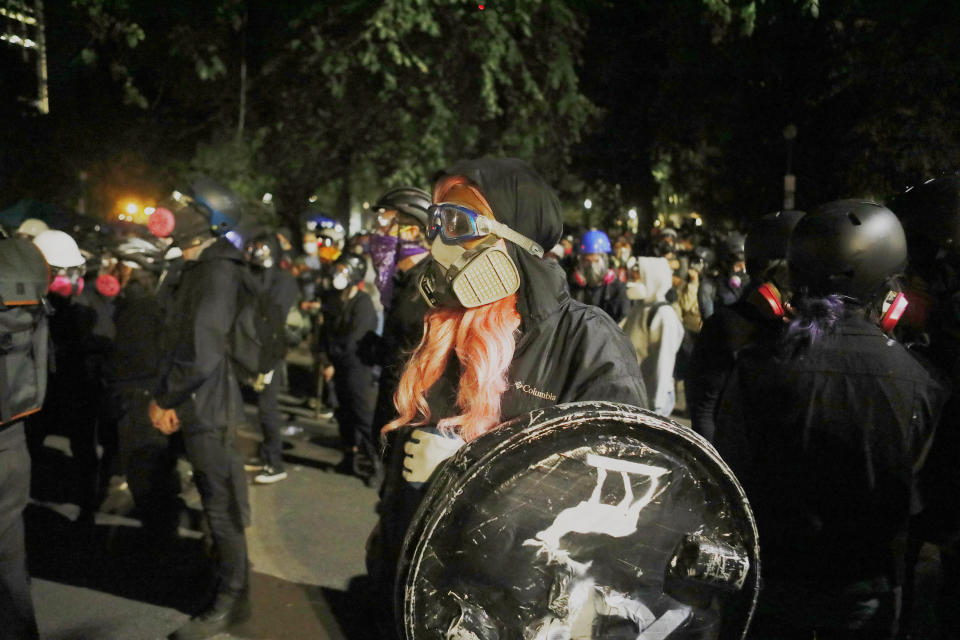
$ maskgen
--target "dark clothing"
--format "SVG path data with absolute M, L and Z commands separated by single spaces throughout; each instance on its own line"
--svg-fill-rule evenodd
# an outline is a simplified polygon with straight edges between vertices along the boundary
M 587 285 L 581 285 L 571 277 L 570 284 L 570 294 L 573 300 L 598 307 L 608 314 L 615 322 L 619 322 L 629 314 L 630 308 L 630 301 L 627 297 L 625 283 L 616 278 L 610 283 L 593 286 Z
M 694 345 L 685 380 L 685 391 L 693 429 L 708 440 L 712 441 L 714 436 L 717 405 L 726 380 L 734 365 L 738 353 L 747 346 L 761 344 L 772 345 L 778 338 L 784 326 L 782 322 L 763 315 L 749 300 L 749 294 L 731 306 L 721 306 L 706 320 Z
M 261 429 L 264 439 L 260 447 L 260 456 L 265 465 L 276 471 L 282 471 L 284 467 L 282 457 L 282 417 L 280 413 L 278 397 L 283 383 L 281 370 L 283 366 L 282 362 L 277 366 L 270 381 L 258 395 L 257 403 Z M 279 309 L 279 317 L 285 320 L 291 309 L 297 302 L 300 296 L 299 286 L 295 277 L 288 272 L 278 267 L 264 269 L 255 269 L 253 273 L 259 287 L 269 295 Z
M 38 631 L 31 597 L 24 536 L 23 511 L 29 499 L 31 460 L 26 445 L 23 421 L 0 427 L 0 640 L 30 640 L 38 638 Z
M 217 562 L 218 592 L 239 595 L 247 589 L 249 569 L 245 533 L 245 529 L 250 523 L 250 510 L 247 488 L 247 478 L 244 472 L 242 458 L 232 445 L 233 436 L 232 429 L 224 429 L 184 432 L 184 444 L 187 456 L 193 466 L 194 478 L 217 549 Z
M 342 300 L 339 292 L 335 291 L 324 297 L 322 309 L 324 317 L 321 339 L 321 348 L 326 354 L 335 370 L 333 381 L 339 406 L 335 412 L 343 447 L 348 450 L 356 446 L 372 458 L 377 455 L 376 440 L 373 433 L 373 417 L 375 393 L 372 368 L 358 357 L 358 345 L 363 336 L 377 328 L 377 315 L 370 296 L 365 291 L 359 291 L 347 301 Z
M 164 317 L 158 297 L 149 289 L 149 279 L 144 282 L 134 279 L 127 283 L 116 299 L 115 310 L 116 339 L 114 347 L 106 367 L 111 400 L 118 416 L 118 435 L 121 466 L 146 531 L 160 538 L 175 536 L 182 503 L 179 498 L 180 480 L 175 468 L 177 455 L 171 445 L 171 438 L 153 427 L 148 417 L 148 404 L 158 385 Z
M 378 434 L 380 429 L 396 416 L 393 398 L 399 384 L 404 365 L 422 338 L 424 317 L 430 308 L 419 293 L 418 282 L 429 263 L 429 259 L 423 259 L 407 271 L 397 271 L 394 277 L 392 306 L 386 311 L 382 339 L 378 341 L 376 350 L 381 371 L 373 421 L 374 434 Z
M 737 475 L 750 499 L 763 540 L 761 560 L 766 581 L 786 585 L 787 600 L 762 599 L 758 619 L 768 614 L 783 616 L 790 608 L 789 598 L 802 598 L 803 585 L 815 583 L 825 601 L 852 597 L 862 605 L 877 597 L 896 607 L 903 576 L 908 519 L 916 510 L 916 484 L 947 390 L 902 346 L 860 315 L 848 315 L 839 322 L 836 330 L 796 356 L 779 358 L 773 350 L 750 346 L 741 351 L 719 402 L 715 446 Z M 826 630 L 852 628 L 869 623 L 861 607 L 852 606 L 831 616 L 820 610 L 818 627 Z M 875 610 L 872 615 L 890 618 L 888 628 L 872 637 L 887 638 L 896 630 L 896 616 L 888 610 Z M 811 618 L 802 616 L 799 606 L 793 628 L 811 628 Z
M 166 357 L 161 366 L 160 387 L 155 399 L 162 408 L 175 408 L 185 431 L 208 430 L 238 423 L 243 417 L 243 408 L 239 385 L 227 353 L 228 338 L 236 315 L 238 292 L 244 269 L 242 254 L 223 237 L 203 251 L 198 261 L 189 261 L 185 264 L 168 310 L 163 343 Z
M 517 304 L 521 322 L 514 355 L 508 373 L 508 389 L 501 397 L 501 416 L 504 421 L 541 407 L 579 400 L 605 400 L 647 407 L 647 398 L 633 346 L 607 314 L 597 308 L 571 300 L 562 268 L 553 261 L 536 258 L 508 242 L 507 251 L 521 273 Z M 514 160 L 488 159 L 461 163 L 449 171 L 472 178 L 491 205 L 497 220 L 548 248 L 556 244 L 562 228 L 559 205 L 551 190 L 523 163 Z M 405 426 L 394 435 L 380 507 L 380 521 L 369 548 L 368 567 L 380 591 L 380 602 L 392 603 L 396 565 L 406 530 L 428 486 L 414 486 L 402 478 L 404 454 L 403 446 L 412 429 Z M 460 373 L 458 358 L 451 357 L 445 374 L 432 386 L 427 395 L 433 426 L 441 419 L 460 413 L 455 405 Z
M 217 550 L 218 592 L 236 595 L 247 589 L 248 567 L 244 527 L 250 522 L 246 479 L 241 458 L 232 445 L 235 428 L 243 416 L 240 388 L 227 352 L 228 338 L 237 310 L 237 300 L 245 268 L 241 253 L 223 237 L 201 252 L 199 260 L 185 264 L 168 310 L 163 343 L 170 353 L 162 364 L 157 402 L 162 407 L 176 409 L 180 421 L 187 457 L 194 469 L 194 476 Z
M 749 279 L 747 275 L 743 274 L 740 285 L 735 287 L 730 282 L 732 276 L 728 276 L 726 279 L 720 278 L 716 284 L 716 300 L 720 305 L 729 306 L 734 304 L 741 299 L 749 284 Z

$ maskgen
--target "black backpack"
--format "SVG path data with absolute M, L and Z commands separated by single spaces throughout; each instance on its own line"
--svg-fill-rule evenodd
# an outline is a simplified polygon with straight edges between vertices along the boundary
M 229 353 L 234 363 L 237 376 L 241 383 L 250 385 L 259 392 L 270 382 L 273 372 L 283 359 L 286 353 L 285 319 L 278 304 L 271 298 L 271 292 L 258 284 L 249 269 L 244 267 L 238 292 L 237 312 L 231 332 Z
M 41 409 L 47 386 L 47 369 L 49 353 L 49 333 L 44 295 L 49 285 L 50 271 L 44 257 L 32 242 L 22 239 L 2 239 L 0 243 L 0 426 L 23 418 Z

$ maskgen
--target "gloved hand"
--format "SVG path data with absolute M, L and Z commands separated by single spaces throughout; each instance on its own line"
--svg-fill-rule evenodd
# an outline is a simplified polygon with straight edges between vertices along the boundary
M 406 481 L 416 486 L 420 486 L 429 479 L 436 468 L 442 461 L 450 457 L 461 447 L 465 444 L 464 440 L 457 435 L 444 436 L 434 426 L 414 429 L 404 447 L 405 456 L 403 476 Z

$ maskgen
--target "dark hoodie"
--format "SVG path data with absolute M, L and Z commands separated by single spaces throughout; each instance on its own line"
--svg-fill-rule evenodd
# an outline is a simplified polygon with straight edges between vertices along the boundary
M 238 290 L 244 271 L 243 255 L 226 238 L 220 238 L 202 252 L 198 260 L 186 262 L 169 306 L 163 340 L 165 360 L 160 369 L 160 390 L 155 399 L 162 408 L 176 408 L 185 432 L 196 432 L 234 425 L 244 416 L 240 388 L 227 354 L 228 338 L 236 313 Z
M 509 389 L 502 395 L 501 416 L 504 421 L 534 410 L 561 403 L 585 400 L 606 400 L 648 408 L 647 398 L 633 346 L 609 316 L 599 309 L 570 299 L 564 271 L 556 262 L 538 258 L 507 241 L 508 252 L 521 274 L 517 305 L 522 320 L 514 356 L 508 374 Z M 465 176 L 475 183 L 486 198 L 497 220 L 545 247 L 553 247 L 561 236 L 562 222 L 559 202 L 551 189 L 529 165 L 518 159 L 487 158 L 457 163 L 445 173 Z M 373 578 L 387 594 L 392 587 L 393 575 L 405 531 L 428 486 L 414 486 L 403 479 L 403 445 L 411 429 L 403 428 L 396 434 L 382 494 L 380 532 L 371 545 L 368 563 Z M 428 392 L 432 423 L 459 413 L 455 403 L 459 375 L 456 358 L 451 358 L 451 366 Z

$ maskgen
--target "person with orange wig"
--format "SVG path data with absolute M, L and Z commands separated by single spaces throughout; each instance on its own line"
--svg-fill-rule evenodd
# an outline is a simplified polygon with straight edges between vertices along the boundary
M 398 415 L 382 429 L 388 441 L 386 478 L 381 493 L 380 520 L 368 544 L 368 568 L 382 602 L 392 602 L 396 567 L 406 529 L 436 467 L 465 443 L 493 432 L 500 423 L 536 409 L 572 401 L 603 400 L 647 407 L 647 397 L 632 345 L 610 318 L 597 308 L 571 300 L 564 271 L 555 261 L 543 259 L 544 248 L 556 245 L 562 234 L 561 208 L 555 193 L 527 163 L 518 159 L 488 158 L 459 162 L 441 174 L 434 187 L 428 230 L 432 260 L 420 278 L 419 291 L 431 307 L 424 320 L 424 336 L 405 367 L 394 399 Z

